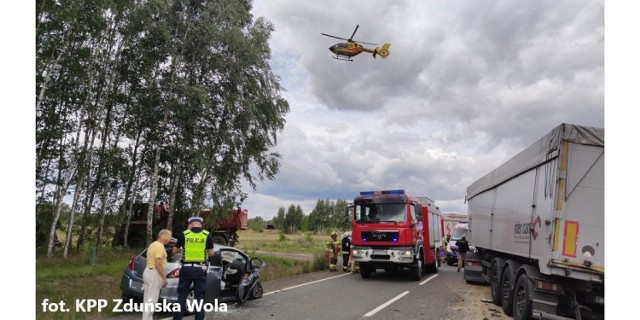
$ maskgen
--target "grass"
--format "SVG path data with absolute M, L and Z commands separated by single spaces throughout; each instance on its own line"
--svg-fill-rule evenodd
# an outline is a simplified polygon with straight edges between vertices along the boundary
M 240 238 L 240 242 L 235 247 L 245 251 L 266 251 L 277 252 L 300 253 L 310 253 L 314 254 L 323 252 L 327 242 L 330 239 L 328 235 L 306 235 L 301 233 L 297 234 L 289 234 L 283 235 L 288 239 L 280 242 L 280 233 L 276 231 L 255 232 L 250 230 L 239 232 Z
M 111 311 L 114 304 L 111 300 L 121 298 L 121 292 L 119 286 L 122 274 L 132 256 L 139 253 L 142 249 L 103 248 L 97 257 L 96 265 L 90 265 L 88 252 L 71 255 L 66 259 L 62 257 L 62 250 L 57 251 L 52 258 L 46 258 L 46 252 L 38 252 L 36 258 L 36 306 L 35 319 L 95 319 L 99 317 L 112 316 L 118 314 Z M 261 278 L 264 282 L 320 270 L 328 269 L 327 261 L 322 255 L 328 236 L 285 235 L 289 240 L 279 241 L 279 232 L 255 232 L 247 230 L 240 233 L 241 241 L 236 247 L 253 256 L 255 250 L 263 251 L 301 253 L 313 253 L 314 259 L 309 261 L 292 259 L 268 254 L 255 254 L 265 260 L 267 266 L 261 273 Z M 97 311 L 75 313 L 74 304 L 76 299 L 105 299 L 110 303 L 101 315 Z M 65 301 L 66 307 L 71 309 L 70 313 L 52 312 L 43 312 L 42 302 L 46 299 L 53 303 Z

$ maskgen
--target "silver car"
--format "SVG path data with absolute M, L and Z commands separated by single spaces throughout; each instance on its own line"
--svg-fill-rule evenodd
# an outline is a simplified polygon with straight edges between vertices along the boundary
M 209 265 L 204 303 L 213 303 L 215 298 L 220 302 L 237 302 L 241 303 L 249 299 L 261 298 L 263 294 L 263 288 L 259 278 L 259 273 L 266 267 L 266 263 L 258 257 L 251 258 L 243 252 L 235 248 L 214 244 L 215 255 L 209 258 Z M 139 254 L 131 258 L 128 265 L 125 269 L 120 284 L 123 300 L 131 299 L 135 302 L 141 302 L 143 298 L 143 280 L 142 276 L 147 263 L 146 254 L 146 249 Z M 169 303 L 176 303 L 178 299 L 178 286 L 181 264 L 181 253 L 171 255 L 174 244 L 171 243 L 165 246 L 168 258 L 168 262 L 165 270 L 167 277 L 167 286 L 161 289 L 160 298 L 165 300 Z M 189 294 L 188 299 L 194 299 L 193 289 Z

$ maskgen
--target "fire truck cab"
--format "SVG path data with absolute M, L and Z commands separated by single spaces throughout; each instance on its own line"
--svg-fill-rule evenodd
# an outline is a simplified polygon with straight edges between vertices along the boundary
M 361 277 L 368 278 L 379 269 L 389 270 L 408 270 L 413 280 L 420 280 L 422 275 L 428 272 L 437 272 L 440 264 L 438 257 L 440 248 L 441 234 L 440 212 L 432 200 L 426 197 L 415 197 L 407 195 L 404 190 L 385 190 L 360 192 L 360 196 L 356 197 L 352 205 L 348 207 L 345 215 L 352 218 L 352 259 L 360 264 Z

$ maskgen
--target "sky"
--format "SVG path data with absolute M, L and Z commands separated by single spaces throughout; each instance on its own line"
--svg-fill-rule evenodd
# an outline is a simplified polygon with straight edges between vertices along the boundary
M 248 198 L 243 205 L 252 215 L 271 219 L 279 208 L 299 204 L 308 215 L 319 199 L 353 199 L 359 191 L 404 189 L 408 194 L 432 198 L 443 213 L 467 213 L 465 197 L 467 186 L 516 154 L 562 123 L 605 128 L 604 74 L 604 1 L 411 1 L 324 1 L 254 0 L 253 18 L 263 17 L 273 23 L 275 29 L 270 40 L 272 55 L 271 66 L 285 90 L 282 95 L 291 105 L 274 151 L 282 155 L 280 171 L 274 180 L 259 184 L 255 190 L 247 186 Z M 371 54 L 363 53 L 353 58 L 353 62 L 335 60 L 328 48 L 341 40 L 320 35 L 324 33 L 348 39 L 358 24 L 354 40 L 378 44 L 391 43 L 388 59 L 373 59 Z
M 637 242 L 632 233 L 617 233 L 615 225 L 637 225 L 636 207 L 638 171 L 634 130 L 637 126 L 639 60 L 637 3 L 608 1 L 605 13 L 603 1 L 458 1 L 452 0 L 396 1 L 321 1 L 255 0 L 253 14 L 270 20 L 276 27 L 271 40 L 272 66 L 286 90 L 283 95 L 291 105 L 284 131 L 279 135 L 276 150 L 282 154 L 281 169 L 275 181 L 268 181 L 251 190 L 244 206 L 254 215 L 270 219 L 279 208 L 299 203 L 308 215 L 318 199 L 351 199 L 363 190 L 401 188 L 413 194 L 430 196 L 444 212 L 466 213 L 464 196 L 467 186 L 563 122 L 605 128 L 607 148 L 605 170 L 606 239 L 632 245 Z M 3 182 L 0 191 L 5 197 L 3 218 L 6 239 L 17 239 L 24 234 L 19 225 L 35 226 L 34 213 L 20 223 L 16 217 L 25 212 L 33 211 L 34 149 L 35 28 L 32 22 L 35 3 L 19 1 L 7 4 L 0 14 L 1 31 L 6 45 L 0 52 L 0 88 L 4 98 L 0 126 L 4 156 L 0 158 Z M 632 296 L 617 290 L 638 281 L 629 276 L 629 246 L 608 245 L 606 253 L 609 283 L 607 287 L 607 314 L 622 313 L 635 303 Z M 320 32 L 347 38 L 357 25 L 361 25 L 353 39 L 373 43 L 390 43 L 391 54 L 386 60 L 374 59 L 364 53 L 347 62 L 333 60 L 327 48 L 339 40 L 322 36 Z M 27 277 L 27 285 L 15 289 L 34 304 L 35 277 Z M 17 250 L 18 261 L 34 261 L 35 251 Z M 35 249 L 35 237 L 27 237 L 28 247 Z M 27 270 L 35 275 L 35 262 Z

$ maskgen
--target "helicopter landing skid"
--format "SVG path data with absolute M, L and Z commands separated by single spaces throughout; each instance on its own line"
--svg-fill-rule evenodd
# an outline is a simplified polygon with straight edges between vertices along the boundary
M 352 58 L 347 56 L 341 56 L 337 55 L 332 57 L 335 58 L 333 59 L 344 61 L 349 61 L 353 62 L 354 60 L 350 59 Z

